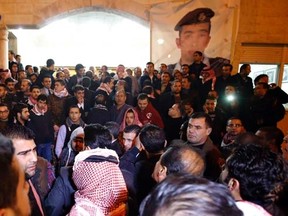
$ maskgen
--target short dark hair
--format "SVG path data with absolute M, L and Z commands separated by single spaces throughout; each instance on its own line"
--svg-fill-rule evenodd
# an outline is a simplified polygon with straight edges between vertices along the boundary
M 13 61 L 11 64 L 11 68 L 13 65 L 17 65 L 18 67 L 18 63 Z
M 226 167 L 228 171 L 227 179 L 222 179 L 227 183 L 232 178 L 236 178 L 240 185 L 240 194 L 243 199 L 249 201 L 262 205 L 272 202 L 273 199 L 277 199 L 278 193 L 282 188 L 284 184 L 287 179 L 287 173 L 285 170 L 285 165 L 283 161 L 282 157 L 270 151 L 268 147 L 264 147 L 256 144 L 250 143 L 251 144 L 242 145 L 238 146 L 231 155 L 226 161 Z
M 228 63 L 225 63 L 222 67 L 222 68 L 225 67 L 229 67 L 231 72 L 233 69 L 233 65 Z
M 117 122 L 111 121 L 107 122 L 106 122 L 104 126 L 107 127 L 107 128 L 113 136 L 115 138 L 117 138 L 119 134 L 120 128 L 120 126 Z
M 107 71 L 108 67 L 106 65 L 102 65 L 102 67 L 104 67 Z
M 10 106 L 6 103 L 0 103 L 0 107 L 6 106 L 10 111 Z
M 217 98 L 216 98 L 213 96 L 208 96 L 207 95 L 206 100 L 212 100 L 217 102 Z
M 241 216 L 244 214 L 237 207 L 233 197 L 226 186 L 207 180 L 207 179 L 195 177 L 191 175 L 184 175 L 178 174 L 176 175 L 170 175 L 155 188 L 142 202 L 140 208 L 140 216 L 144 216 L 148 215 L 151 216 L 162 215 L 171 216 L 177 214 L 195 216 L 201 215 L 212 216 L 221 216 L 226 215 Z
M 110 73 L 106 71 L 104 72 L 102 72 L 101 79 L 102 80 L 108 76 L 110 76 L 112 79 L 114 77 L 115 73 L 113 72 Z
M 85 67 L 81 64 L 78 64 L 75 66 L 75 70 L 76 72 L 81 69 Z
M 170 81 L 171 87 L 177 82 L 181 84 L 181 81 L 177 79 L 173 79 L 175 80 Z M 180 73 L 182 76 L 181 72 Z
M 188 81 L 188 82 L 192 83 L 192 78 L 189 76 L 183 76 L 182 79 L 183 81 L 183 79 L 187 79 Z
M 46 62 L 47 67 L 49 67 L 55 64 L 54 60 L 52 59 L 48 59 Z
M 266 74 L 261 74 L 257 76 L 254 80 L 254 85 L 256 85 L 259 81 L 261 79 L 265 77 L 269 78 L 268 77 L 268 75 Z
M 272 144 L 275 145 L 277 147 L 278 153 L 280 153 L 282 152 L 281 147 L 282 141 L 283 143 L 284 133 L 279 128 L 270 126 L 272 127 L 262 127 L 257 130 L 260 131 L 264 133 L 264 138 L 267 143 L 269 142 L 270 144 L 274 139 L 275 141 L 276 142 Z
M 154 67 L 154 63 L 152 62 L 147 62 L 146 65 L 152 64 Z
M 249 64 L 243 64 L 240 68 L 240 72 L 241 72 L 247 68 L 247 67 L 251 65 Z
M 12 50 L 7 51 L 14 56 L 15 56 L 15 52 Z
M 194 110 L 194 105 L 195 105 L 192 99 L 188 98 L 183 99 L 180 103 L 182 109 L 183 108 L 184 108 L 185 105 L 191 105 L 191 106 Z
M 68 114 L 70 112 L 72 108 L 77 108 L 81 114 L 81 111 L 79 107 L 77 106 L 79 105 L 72 105 L 70 106 L 69 106 L 68 110 Z
M 126 133 L 132 133 L 132 132 L 136 134 L 137 137 L 141 129 L 141 127 L 137 125 L 132 125 L 134 124 L 130 125 L 129 125 L 124 128 L 123 132 Z
M 25 70 L 27 70 L 31 67 L 33 66 L 31 65 L 26 65 L 25 68 Z
M 1 181 L 0 188 L 0 209 L 7 208 L 14 208 L 15 205 L 17 201 L 17 194 L 16 196 L 19 177 L 19 172 L 13 165 L 13 159 L 14 151 L 13 145 L 11 140 L 7 138 L 0 134 L 0 177 Z
M 31 77 L 36 76 L 36 78 L 38 78 L 38 74 L 36 73 L 30 73 L 32 74 L 28 75 L 28 78 L 31 79 Z
M 65 72 L 61 71 L 63 70 L 59 71 L 56 73 L 56 78 L 59 79 L 60 74 Z
M 34 73 L 38 75 L 37 73 L 39 70 L 39 69 L 37 66 L 33 66 L 33 69 Z
M 112 137 L 109 130 L 106 127 L 99 124 L 88 124 L 84 129 L 84 137 L 85 145 L 90 147 L 91 149 L 100 148 L 106 148 L 110 149 L 111 147 Z
M 228 121 L 233 120 L 239 120 L 240 121 L 242 126 L 244 127 L 242 128 L 246 128 L 246 126 L 244 122 L 240 117 L 236 116 L 234 116 L 230 117 L 226 122 L 226 125 L 228 125 Z
M 97 94 L 95 98 L 95 104 L 107 105 L 106 104 L 106 97 L 102 94 Z
M 234 142 L 235 146 L 241 145 L 245 145 L 249 143 L 256 143 L 260 145 L 260 141 L 259 137 L 254 134 L 255 133 L 249 132 L 245 132 L 243 133 L 238 135 L 235 140 Z
M 42 101 L 46 101 L 47 102 L 48 101 L 48 97 L 44 94 L 40 94 L 37 98 L 37 102 L 41 100 Z
M 243 123 L 240 117 L 234 116 L 230 117 L 227 121 L 227 122 L 231 120 L 240 120 L 242 125 Z
M 73 89 L 73 92 L 76 93 L 79 91 L 85 91 L 85 88 L 81 85 L 75 85 Z
M 63 79 L 59 79 L 59 78 L 55 80 L 55 84 L 57 81 L 61 86 L 65 86 L 65 81 Z
M 13 78 L 9 77 L 6 79 L 5 80 L 5 85 L 6 85 L 10 82 L 16 83 L 15 82 L 15 80 Z
M 30 91 L 31 93 L 33 89 L 40 89 L 38 90 L 42 89 L 37 85 L 32 85 L 30 89 Z
M 198 54 L 199 56 L 203 56 L 203 53 L 200 51 L 195 51 L 194 53 Z
M 165 134 L 163 130 L 157 126 L 152 124 L 147 124 L 149 125 L 146 125 L 141 129 L 139 137 L 141 142 L 145 148 L 146 151 L 150 153 L 157 153 L 163 150 L 165 146 L 166 142 Z
M 89 79 L 93 79 L 93 72 L 90 70 L 89 70 L 85 72 L 85 76 L 91 78 Z
M 195 148 L 191 147 L 188 145 L 183 144 L 179 144 L 177 145 L 170 145 L 162 155 L 160 160 L 160 164 L 163 166 L 167 167 L 167 175 L 175 173 L 183 173 L 192 174 L 196 176 L 202 177 L 205 169 L 205 163 L 200 151 Z M 186 156 L 184 158 L 183 154 L 189 152 L 191 157 L 188 161 Z
M 45 75 L 44 75 L 41 81 L 42 83 L 46 77 L 47 78 L 48 78 L 52 80 L 51 76 L 47 74 Z
M 105 77 L 103 81 L 103 83 L 109 83 L 114 79 L 109 75 Z
M 142 92 L 142 93 L 151 94 L 154 90 L 154 89 L 151 85 L 147 85 L 143 87 Z
M 170 79 L 172 78 L 170 73 L 168 71 L 165 71 L 161 73 L 164 74 L 168 75 Z
M 205 123 L 207 128 L 212 128 L 212 122 L 211 118 L 207 113 L 203 112 L 196 112 L 192 114 L 190 118 L 191 119 L 196 119 L 203 118 L 205 119 Z
M 6 129 L 2 132 L 2 134 L 10 139 L 18 139 L 27 140 L 31 140 L 35 139 L 35 135 L 33 131 L 27 127 L 20 125 L 14 125 L 8 128 L 4 128 Z
M 145 93 L 140 93 L 137 98 L 137 100 L 146 100 L 146 98 L 149 102 L 149 98 L 147 94 Z
M 82 80 L 82 83 L 83 87 L 88 88 L 91 86 L 91 80 L 88 76 L 84 76 Z
M 13 108 L 13 112 L 16 117 L 17 113 L 21 113 L 24 108 L 29 108 L 27 104 L 19 102 L 20 103 L 15 104 Z

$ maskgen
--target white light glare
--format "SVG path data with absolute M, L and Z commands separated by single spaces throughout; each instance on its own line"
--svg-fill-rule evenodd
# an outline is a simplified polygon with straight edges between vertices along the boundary
M 157 40 L 158 45 L 159 44 L 160 45 L 164 44 L 164 39 L 160 38 Z

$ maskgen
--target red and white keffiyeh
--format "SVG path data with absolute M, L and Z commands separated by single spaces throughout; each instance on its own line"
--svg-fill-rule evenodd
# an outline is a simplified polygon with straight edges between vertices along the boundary
M 83 213 L 84 211 L 92 215 L 101 215 L 101 211 L 105 215 L 117 215 L 121 216 L 126 214 L 125 206 L 127 201 L 127 188 L 121 171 L 118 165 L 119 160 L 117 155 L 114 150 L 96 148 L 98 149 L 88 150 L 81 152 L 76 156 L 73 168 L 73 180 L 78 190 L 75 194 L 75 203 L 69 215 L 77 215 L 74 213 L 80 209 Z M 95 214 L 96 210 L 100 212 L 99 214 Z

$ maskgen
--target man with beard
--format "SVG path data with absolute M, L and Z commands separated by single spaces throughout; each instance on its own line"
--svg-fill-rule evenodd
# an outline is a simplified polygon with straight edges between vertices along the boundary
M 8 139 L 1 135 L 0 136 L 0 177 L 1 181 L 0 190 L 0 215 L 8 215 L 15 216 L 13 215 L 22 216 L 27 216 L 31 213 L 28 196 L 29 187 L 25 180 L 24 173 L 20 166 L 19 162 L 14 154 L 15 151 L 12 144 L 11 140 Z
M 41 202 L 41 199 L 38 192 L 30 179 L 36 174 L 37 156 L 36 145 L 34 141 L 34 135 L 32 131 L 26 127 L 20 126 L 18 125 L 3 132 L 5 136 L 12 140 L 13 146 L 16 149 L 14 154 L 20 163 L 20 167 L 24 170 L 25 174 L 28 179 L 27 180 L 30 186 L 29 191 L 29 198 L 31 206 L 32 213 L 30 214 L 33 216 L 41 216 L 45 215 L 44 209 Z
M 28 105 L 23 103 L 17 103 L 14 107 L 13 109 L 15 118 L 15 123 L 23 126 L 26 126 L 30 116 L 30 111 L 29 113 Z

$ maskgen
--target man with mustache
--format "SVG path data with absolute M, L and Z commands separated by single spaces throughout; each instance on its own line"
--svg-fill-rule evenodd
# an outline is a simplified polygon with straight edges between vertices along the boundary
M 39 193 L 35 188 L 31 180 L 31 178 L 35 175 L 36 171 L 37 161 L 38 160 L 37 156 L 36 145 L 34 141 L 34 135 L 32 131 L 26 127 L 17 125 L 10 128 L 3 132 L 6 137 L 12 140 L 13 146 L 15 150 L 14 154 L 20 163 L 20 167 L 24 170 L 26 176 L 26 180 L 30 186 L 28 195 L 29 197 L 31 208 L 31 216 L 44 216 L 45 214 L 44 210 Z

